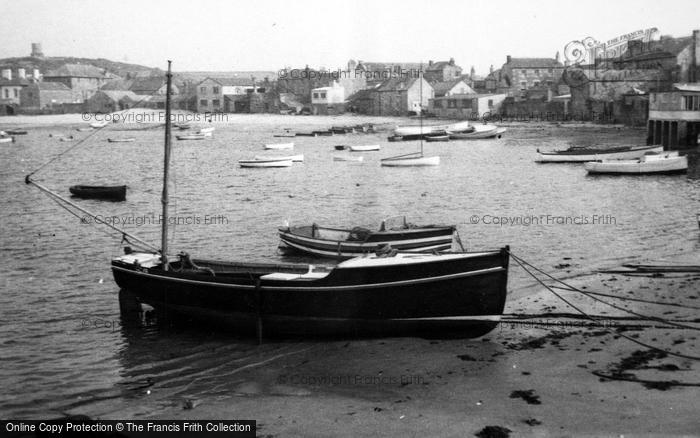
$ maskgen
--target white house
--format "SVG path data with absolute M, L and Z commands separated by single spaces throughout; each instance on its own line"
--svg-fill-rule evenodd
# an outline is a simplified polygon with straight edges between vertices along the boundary
M 338 82 L 334 81 L 331 86 L 312 89 L 311 94 L 311 102 L 314 115 L 315 114 L 336 114 L 344 112 L 345 90 Z

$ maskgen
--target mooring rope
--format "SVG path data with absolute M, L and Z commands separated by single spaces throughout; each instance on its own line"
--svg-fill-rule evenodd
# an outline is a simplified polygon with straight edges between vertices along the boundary
M 597 319 L 593 317 L 569 301 L 564 298 L 545 283 L 527 268 L 525 264 L 543 273 L 549 277 L 566 285 L 566 284 L 549 275 L 514 255 L 507 249 L 508 254 L 521 266 L 521 268 L 554 295 L 584 316 L 592 321 L 597 321 Z M 662 352 L 674 356 L 691 360 L 700 361 L 700 357 L 688 355 L 652 345 L 638 340 L 621 332 L 616 332 L 615 334 L 621 337 L 646 348 Z M 604 328 L 604 329 L 612 332 L 612 328 Z M 571 289 L 576 289 L 568 285 Z

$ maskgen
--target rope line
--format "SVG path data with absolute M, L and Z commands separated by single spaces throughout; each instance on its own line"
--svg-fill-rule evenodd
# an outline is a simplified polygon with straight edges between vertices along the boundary
M 523 260 L 521 264 L 521 258 L 513 255 L 509 250 L 508 252 L 511 257 L 531 276 L 539 283 L 556 296 L 590 320 L 595 321 L 597 320 L 562 297 L 529 270 L 524 264 L 531 265 Z M 615 334 L 634 343 L 649 349 L 659 351 L 674 356 L 691 360 L 700 361 L 700 357 L 683 354 L 670 350 L 645 343 L 620 332 L 615 333 Z M 608 328 L 606 329 L 612 333 L 612 329 Z M 546 275 L 555 280 L 554 278 L 545 273 Z M 534 267 L 534 265 L 532 269 L 538 269 Z

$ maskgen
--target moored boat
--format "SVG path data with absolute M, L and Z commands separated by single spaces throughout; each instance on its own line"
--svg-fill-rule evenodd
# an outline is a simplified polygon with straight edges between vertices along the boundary
M 14 141 L 14 138 L 12 137 L 0 137 L 0 143 L 9 143 Z
M 104 127 L 108 125 L 110 123 L 107 121 L 103 121 L 99 122 L 94 122 L 90 124 L 90 127 L 97 129 L 103 128 Z
M 281 156 L 266 156 L 262 155 L 256 156 L 253 158 L 256 160 L 290 160 L 294 162 L 303 162 L 304 160 L 304 155 L 302 154 L 297 154 L 299 155 Z
M 447 132 L 457 132 L 466 131 L 470 129 L 472 125 L 469 121 L 464 121 L 451 124 L 432 125 L 424 126 L 411 126 L 397 127 L 394 131 L 394 136 L 399 137 L 416 137 L 417 140 L 419 136 L 438 135 Z
M 381 166 L 388 167 L 405 167 L 428 166 L 436 166 L 440 164 L 440 156 L 424 156 L 421 152 L 417 152 L 400 156 L 385 158 L 380 161 Z
M 449 140 L 449 135 L 430 135 L 425 138 L 427 142 L 448 142 Z
M 348 147 L 349 151 L 354 152 L 376 151 L 380 151 L 380 147 L 379 143 L 374 145 L 360 145 L 350 146 Z
M 584 167 L 588 173 L 595 174 L 666 174 L 683 173 L 687 171 L 688 167 L 687 157 L 683 156 L 678 156 L 678 152 L 671 152 L 660 154 L 648 154 L 643 156 L 636 160 L 605 160 L 598 162 L 585 162 Z
M 266 144 L 264 145 L 264 149 L 271 150 L 287 150 L 292 149 L 294 148 L 294 144 L 295 143 L 291 142 L 290 143 L 270 144 Z
M 125 201 L 127 185 L 107 186 L 74 185 L 70 187 L 69 190 L 72 195 L 79 198 L 88 199 L 98 199 L 118 201 Z
M 203 140 L 207 138 L 207 137 L 211 137 L 211 134 L 203 133 L 201 134 L 196 133 L 192 134 L 176 135 L 177 140 L 183 141 L 184 140 Z
M 107 142 L 114 143 L 131 142 L 135 142 L 136 140 L 137 139 L 133 137 L 129 137 L 127 138 L 108 138 Z
M 27 130 L 19 129 L 7 129 L 9 130 L 5 130 L 6 135 L 14 136 L 21 135 L 27 135 L 28 133 L 28 131 Z
M 264 159 L 242 160 L 238 161 L 240 167 L 247 168 L 272 168 L 291 167 L 294 162 L 290 159 L 278 159 Z
M 199 129 L 200 130 L 196 133 L 204 134 L 208 133 L 212 133 L 215 131 L 215 127 L 211 126 L 213 127 L 207 127 Z
M 365 228 L 357 227 L 349 229 L 322 227 L 315 224 L 305 226 L 283 227 L 278 230 L 283 248 L 295 250 L 321 257 L 344 259 L 373 252 L 381 245 L 389 245 L 396 250 L 420 252 L 435 252 L 451 250 L 456 227 L 451 225 L 431 225 L 421 226 L 407 223 L 404 217 L 399 217 L 403 220 L 397 225 L 391 225 L 393 218 L 382 221 L 378 231 L 373 231 Z
M 76 128 L 76 131 L 81 132 L 87 132 L 92 131 L 95 129 L 91 127 L 83 127 L 81 128 Z
M 608 149 L 578 148 L 573 148 L 561 151 L 541 152 L 538 149 L 538 159 L 535 161 L 540 163 L 555 162 L 563 163 L 567 162 L 582 162 L 599 161 L 607 159 L 610 160 L 621 160 L 636 159 L 641 157 L 648 153 L 659 153 L 663 151 L 663 146 L 649 146 L 633 147 L 628 146 Z
M 480 139 L 493 138 L 500 137 L 506 130 L 506 128 L 487 124 L 472 125 L 474 129 L 468 132 L 457 132 L 449 131 L 448 134 L 450 140 L 457 140 Z
M 362 162 L 364 157 L 360 156 L 346 156 L 336 155 L 334 156 L 333 157 L 333 161 L 343 161 Z

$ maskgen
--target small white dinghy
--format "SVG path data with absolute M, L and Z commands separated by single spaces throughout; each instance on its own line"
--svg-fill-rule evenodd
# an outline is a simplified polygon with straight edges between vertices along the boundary
M 390 167 L 405 167 L 428 166 L 436 166 L 440 164 L 440 156 L 425 156 L 420 152 L 393 157 L 385 158 L 380 161 L 381 166 Z
M 13 141 L 13 138 L 11 137 L 0 137 L 0 143 L 9 143 Z
M 263 159 L 261 160 L 255 159 L 253 160 L 239 160 L 238 162 L 240 167 L 247 168 L 272 168 L 291 167 L 293 163 L 292 159 Z
M 660 154 L 651 154 L 645 155 L 636 160 L 605 160 L 598 162 L 585 162 L 584 167 L 590 174 L 662 174 L 683 173 L 687 171 L 688 167 L 687 157 L 678 155 L 678 152 L 668 152 Z
M 264 149 L 271 150 L 285 150 L 292 149 L 294 148 L 294 144 L 295 143 L 291 142 L 289 143 L 269 144 L 264 144 Z
M 356 156 L 358 157 L 352 156 L 345 156 L 337 155 L 333 157 L 333 161 L 350 162 L 362 162 L 364 157 L 360 156 Z
M 197 133 L 205 134 L 209 133 L 210 135 L 215 129 L 215 127 L 204 127 L 206 128 L 201 128 Z
M 103 121 L 99 122 L 94 122 L 90 124 L 90 127 L 97 129 L 103 128 L 104 127 L 108 125 L 110 123 L 107 121 Z
M 118 143 L 131 142 L 135 142 L 137 138 L 133 137 L 129 137 L 127 138 L 108 138 L 108 142 L 111 143 Z
M 299 155 L 283 156 L 255 156 L 254 159 L 257 160 L 290 160 L 294 162 L 303 162 L 304 160 L 304 155 L 302 154 L 297 154 Z
M 374 145 L 363 145 L 349 146 L 349 150 L 352 152 L 358 152 L 375 151 L 380 151 L 380 147 L 379 143 Z

